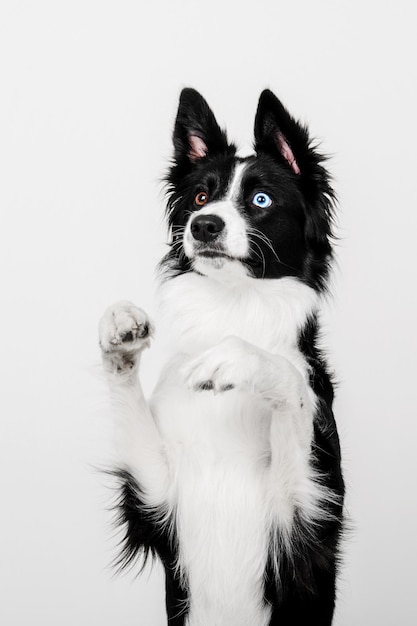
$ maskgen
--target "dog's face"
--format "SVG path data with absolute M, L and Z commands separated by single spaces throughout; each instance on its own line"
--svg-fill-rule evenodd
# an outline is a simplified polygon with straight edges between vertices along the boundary
M 261 94 L 255 121 L 255 155 L 244 158 L 237 157 L 234 145 L 229 143 L 225 134 L 219 127 L 212 112 L 203 98 L 195 90 L 185 89 L 181 95 L 174 133 L 174 164 L 169 173 L 170 196 L 168 206 L 168 215 L 172 233 L 172 246 L 166 261 L 176 273 L 194 270 L 204 274 L 215 271 L 220 273 L 232 264 L 241 266 L 247 274 L 256 278 L 280 278 L 284 276 L 296 276 L 316 288 L 323 288 L 331 251 L 329 240 L 330 236 L 332 193 L 326 172 L 320 163 L 321 158 L 310 146 L 306 130 L 295 121 L 271 92 L 266 91 Z

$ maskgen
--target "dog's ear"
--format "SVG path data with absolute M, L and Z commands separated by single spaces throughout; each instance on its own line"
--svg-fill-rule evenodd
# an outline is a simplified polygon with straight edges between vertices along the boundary
M 181 92 L 178 110 L 174 128 L 173 139 L 175 152 L 174 156 L 176 163 L 189 162 L 194 163 L 207 156 L 234 151 L 233 147 L 228 144 L 226 133 L 221 130 L 210 108 L 204 98 L 195 89 L 187 88 Z
M 267 152 L 273 155 L 279 154 L 284 162 L 289 166 L 294 173 L 298 175 L 302 173 L 303 161 L 308 152 L 309 140 L 307 130 L 292 117 L 274 94 L 269 90 L 264 90 L 261 94 L 255 120 L 255 152 Z

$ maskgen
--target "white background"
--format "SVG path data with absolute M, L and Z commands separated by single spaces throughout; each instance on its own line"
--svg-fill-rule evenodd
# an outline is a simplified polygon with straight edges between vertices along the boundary
M 192 85 L 204 94 L 233 139 L 250 144 L 258 93 L 267 86 L 274 90 L 296 116 L 306 122 L 332 158 L 330 165 L 340 199 L 338 259 L 333 302 L 326 312 L 326 341 L 340 384 L 335 408 L 342 441 L 352 530 L 347 537 L 341 576 L 336 626 L 414 626 L 417 622 L 415 595 L 416 521 L 415 330 L 416 303 L 415 60 L 415 20 L 412 2 L 264 1 L 243 2 L 185 1 L 143 3 L 119 1 L 24 2 L 17 0 L 0 5 L 0 62 L 1 342 L 1 441 L 0 623 L 6 626 L 160 626 L 164 624 L 163 587 L 159 568 L 135 580 L 132 574 L 114 578 L 108 565 L 115 553 L 105 479 L 91 467 L 106 460 L 109 436 L 103 384 L 98 375 L 97 322 L 103 308 L 118 298 L 133 299 L 151 312 L 155 266 L 164 249 L 162 178 L 171 152 L 170 139 L 180 88 Z M 158 369 L 157 351 L 145 356 L 145 381 L 149 387 Z

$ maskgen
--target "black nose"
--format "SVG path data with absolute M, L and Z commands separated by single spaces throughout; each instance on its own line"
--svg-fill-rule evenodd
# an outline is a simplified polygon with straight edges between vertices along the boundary
M 194 218 L 191 224 L 191 232 L 194 238 L 194 239 L 207 243 L 212 241 L 217 238 L 219 234 L 223 231 L 225 224 L 221 218 L 215 215 L 201 215 Z

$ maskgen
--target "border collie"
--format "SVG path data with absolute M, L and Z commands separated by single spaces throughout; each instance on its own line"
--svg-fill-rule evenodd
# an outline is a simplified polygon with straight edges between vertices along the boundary
M 333 391 L 331 378 L 318 345 L 320 304 L 324 294 L 332 255 L 332 218 L 335 201 L 323 158 L 312 144 L 307 129 L 294 119 L 269 89 L 261 94 L 256 115 L 254 154 L 241 159 L 201 95 L 191 88 L 182 90 L 173 136 L 174 156 L 168 176 L 167 216 L 170 230 L 170 250 L 161 263 L 160 310 L 167 323 L 172 348 L 149 403 L 144 397 L 138 376 L 141 353 L 150 343 L 154 328 L 146 313 L 129 302 L 118 302 L 105 312 L 100 323 L 100 343 L 114 407 L 120 424 L 120 463 L 113 471 L 118 483 L 117 517 L 124 530 L 119 566 L 131 565 L 137 557 L 158 556 L 166 573 L 166 608 L 170 626 L 328 626 L 332 622 L 335 600 L 335 582 L 342 525 L 344 486 L 341 472 L 339 440 L 332 411 Z

